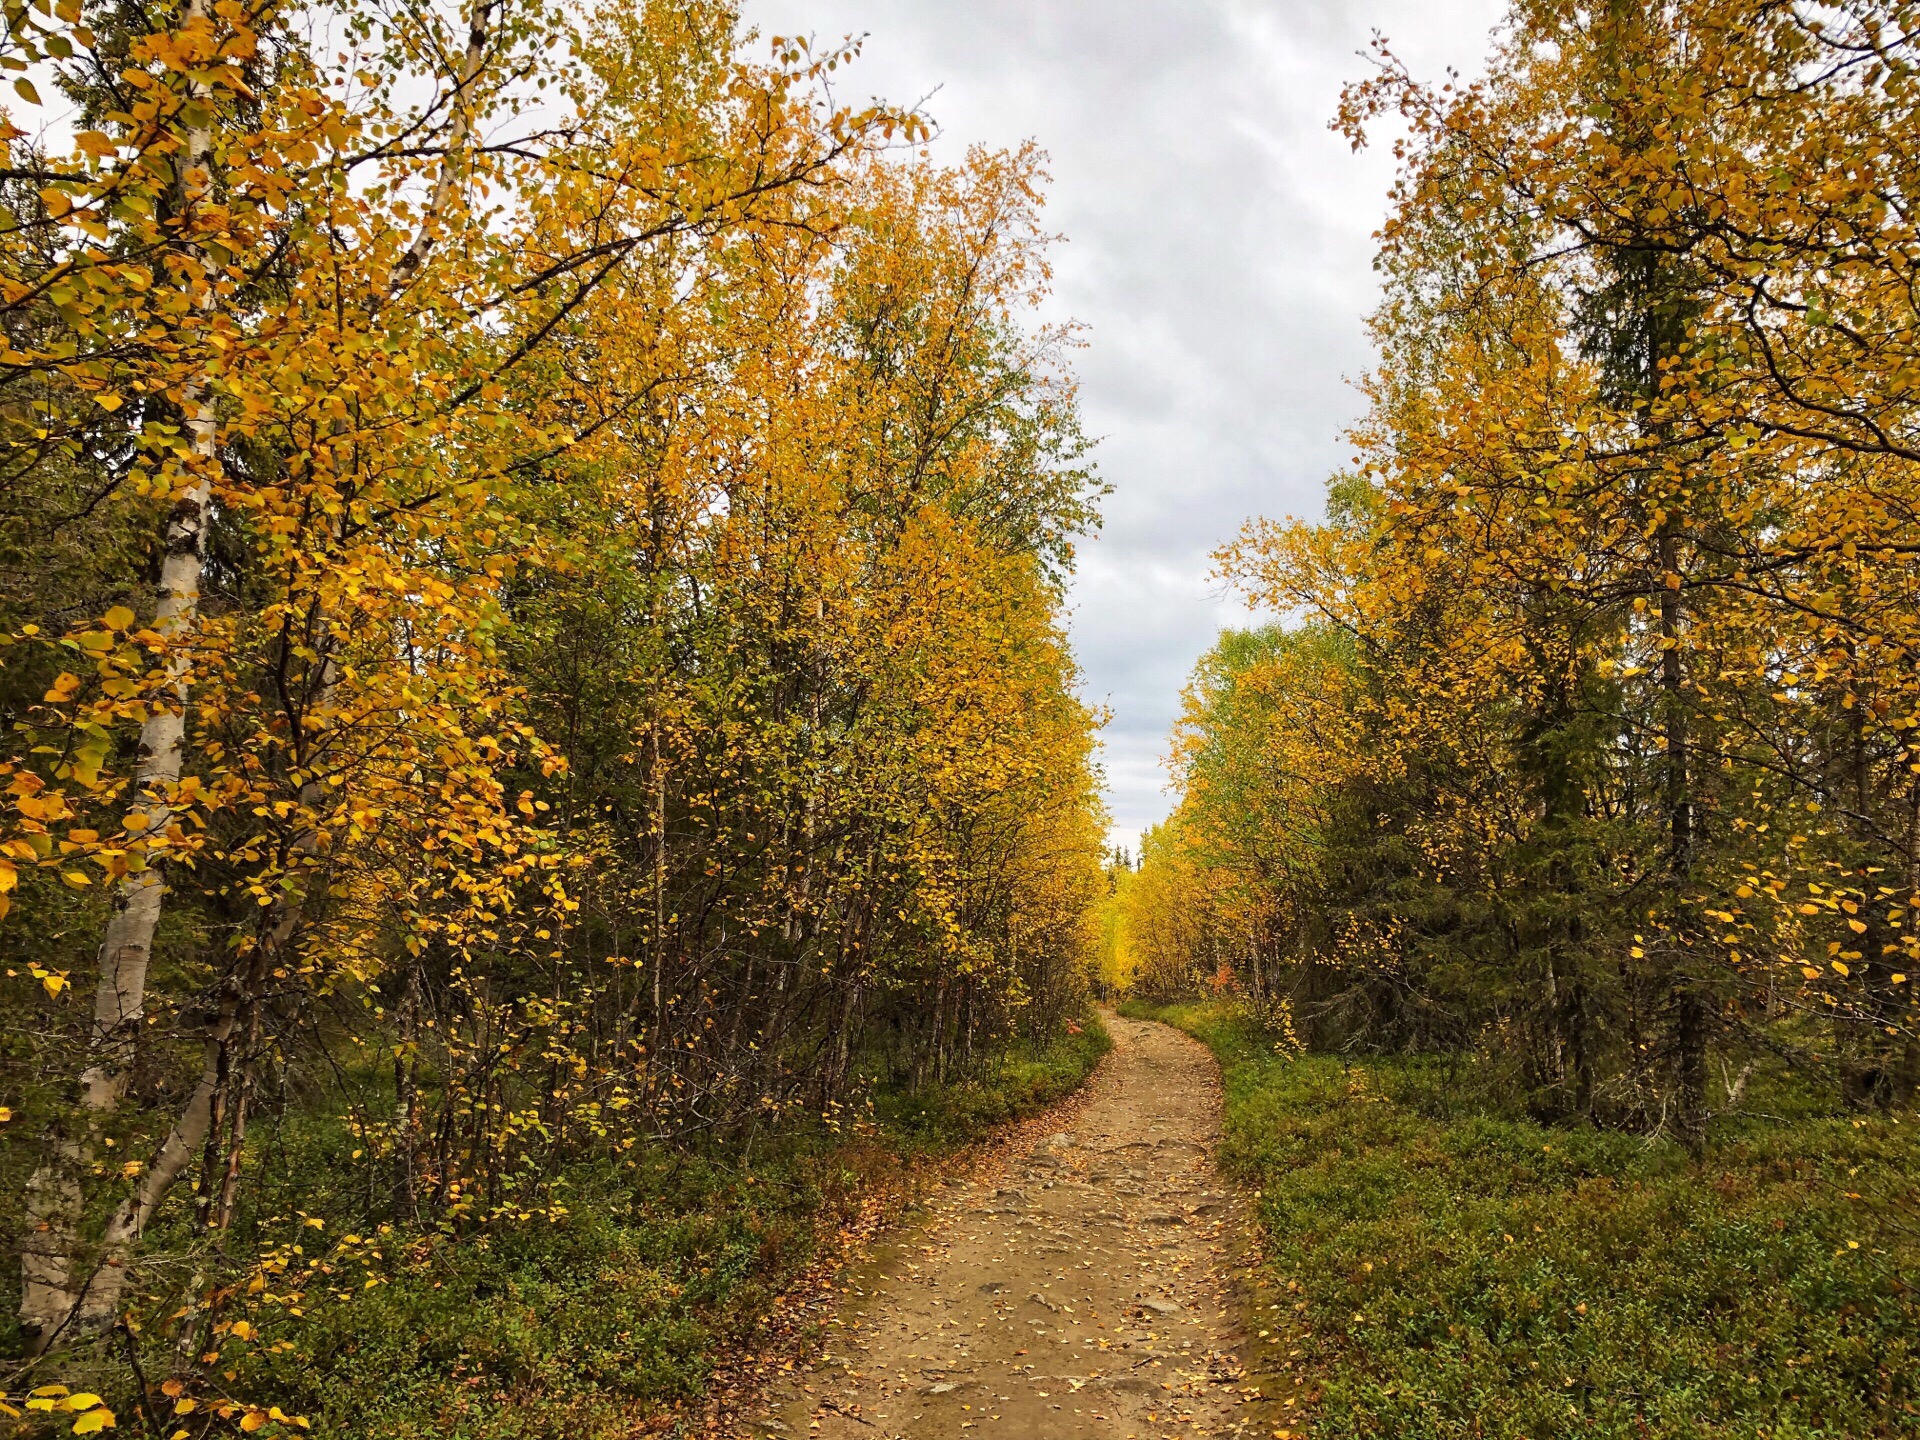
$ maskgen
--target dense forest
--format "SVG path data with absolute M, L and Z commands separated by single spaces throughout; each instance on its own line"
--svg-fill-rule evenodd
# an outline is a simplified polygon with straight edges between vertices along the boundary
M 648 1355 L 692 1355 L 731 1265 L 779 1275 L 779 1221 L 818 1201 L 722 1165 L 725 1197 L 695 1187 L 699 1156 L 792 1156 L 792 1137 L 871 1131 L 874 1094 L 929 1094 L 967 1081 L 1014 1044 L 1044 1045 L 1083 1012 L 1103 842 L 1091 737 L 1061 625 L 1062 586 L 1098 503 L 1067 362 L 1076 337 L 1034 319 L 1049 278 L 1038 153 L 974 153 L 956 169 L 930 162 L 917 115 L 845 105 L 833 85 L 852 53 L 750 35 L 722 2 L 406 4 L 8 2 L 0 363 L 0 917 L 0 1226 L 19 1249 L 3 1280 L 8 1413 L 88 1431 L 376 1433 L 380 1404 L 415 1381 L 439 1383 L 407 1424 L 495 1408 L 500 1385 L 671 1400 L 701 1373 L 647 1371 Z M 573 1301 L 539 1362 L 509 1357 L 527 1289 L 470 1272 L 543 1244 L 524 1272 L 614 1287 Z M 500 1331 L 447 1337 L 491 1303 L 507 1305 Z
M 1383 128 L 1398 135 L 1399 179 L 1379 240 L 1376 351 L 1349 470 L 1332 478 L 1320 519 L 1253 522 L 1217 555 L 1218 572 L 1271 622 L 1223 636 L 1193 673 L 1172 745 L 1178 808 L 1111 877 L 1106 972 L 1211 1046 L 1226 1074 L 1224 1165 L 1258 1197 L 1275 1352 L 1290 1358 L 1289 1433 L 1371 1440 L 1920 1435 L 1920 1155 L 1913 1122 L 1920 1077 L 1920 568 L 1920 312 L 1916 307 L 1920 13 L 1911 4 L 1516 0 L 1483 80 L 1421 84 L 1383 44 L 1338 117 L 1356 146 Z
M 1079 420 L 1073 326 L 1049 324 L 1044 157 L 1032 146 L 936 163 L 922 114 L 844 98 L 857 48 L 755 34 L 728 0 L 306 4 L 304 0 L 5 0 L 0 229 L 0 1120 L 0 1433 L 534 1438 L 724 1430 L 735 1365 L 791 1363 L 803 1344 L 774 1321 L 786 1288 L 967 1143 L 1079 1086 L 1108 1047 L 1094 992 L 1212 1045 L 1225 1086 L 1190 1045 L 1195 1138 L 1175 1139 L 1137 1264 L 1256 1207 L 1262 1311 L 1189 1383 L 1259 1397 L 1241 1351 L 1287 1369 L 1284 1437 L 1920 1435 L 1920 567 L 1920 7 L 1901 0 L 1513 0 L 1483 79 L 1426 85 L 1381 41 L 1335 122 L 1354 146 L 1398 137 L 1363 418 L 1317 519 L 1250 521 L 1216 567 L 1271 623 L 1222 635 L 1194 672 L 1171 744 L 1177 806 L 1132 857 L 1107 852 L 1096 731 L 1066 635 L 1067 585 L 1105 493 Z M 1031 1179 L 1047 1225 L 1113 1223 L 1148 1179 L 1057 1134 Z M 1067 1378 L 1018 1371 L 1075 1396 L 1125 1327 L 1088 1311 Z M 1194 1341 L 1139 1353 L 1170 1380 L 1136 1399 L 1157 1425 Z M 982 1335 L 1036 1336 L 969 1273 Z M 1135 1285 L 1128 1323 L 1199 1319 Z M 1208 1191 L 1210 1142 L 1244 1199 Z
M 1405 121 L 1404 167 L 1377 261 L 1385 290 L 1353 470 L 1333 480 L 1323 522 L 1254 524 L 1219 555 L 1220 573 L 1281 623 L 1224 637 L 1194 675 L 1174 748 L 1183 801 L 1125 878 L 1129 963 L 1155 994 L 1218 978 L 1309 1046 L 1350 1051 L 1476 1050 L 1542 1115 L 1673 1137 L 1697 1151 L 1753 1073 L 1785 1065 L 1865 1110 L 1910 1105 L 1919 1080 L 1920 832 L 1920 575 L 1913 566 L 1920 485 L 1920 314 L 1915 307 L 1915 13 L 1902 6 L 1684 2 L 1656 7 L 1520 3 L 1484 82 L 1424 88 L 1382 47 L 1373 79 L 1349 89 L 1340 122 L 1358 145 L 1382 114 Z

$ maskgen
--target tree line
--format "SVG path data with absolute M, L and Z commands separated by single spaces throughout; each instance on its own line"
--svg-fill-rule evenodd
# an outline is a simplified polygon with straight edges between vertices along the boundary
M 934 164 L 918 115 L 840 98 L 850 47 L 753 38 L 719 0 L 613 0 L 602 8 L 481 0 L 463 8 L 245 0 L 7 0 L 0 266 L 0 952 L 5 958 L 0 1217 L 20 1256 L 8 1276 L 19 1389 L 62 1374 L 62 1356 L 125 1352 L 207 1432 L 295 1423 L 225 1394 L 212 1362 L 255 1336 L 258 1305 L 299 1316 L 327 1287 L 296 1245 L 301 1215 L 444 1230 L 564 1214 L 562 1169 L 839 1118 L 871 1082 L 939 1084 L 1014 1034 L 1048 1034 L 1082 1005 L 1102 855 L 1092 727 L 1062 630 L 1062 586 L 1100 495 L 1076 418 L 1071 331 L 1035 319 L 1048 279 L 1041 156 L 1029 149 Z M 82 1433 L 109 1423 L 96 1395 L 40 1395 Z M 291 1156 L 324 1156 L 323 1183 L 288 1199 L 283 1172 Z
M 1403 123 L 1402 168 L 1376 263 L 1384 288 L 1354 467 L 1331 482 L 1323 522 L 1256 522 L 1219 555 L 1221 573 L 1280 620 L 1222 640 L 1195 671 L 1173 746 L 1182 802 L 1124 881 L 1128 958 L 1149 990 L 1218 984 L 1316 1047 L 1475 1051 L 1545 1116 L 1668 1134 L 1697 1150 L 1756 1075 L 1790 1068 L 1861 1108 L 1910 1103 L 1920 1080 L 1915 909 L 1920 903 L 1920 583 L 1914 525 L 1920 486 L 1920 315 L 1915 309 L 1916 9 L 1901 3 L 1523 1 L 1512 6 L 1485 79 L 1423 86 L 1381 45 L 1372 77 L 1346 92 L 1339 123 L 1358 146 L 1384 115 Z

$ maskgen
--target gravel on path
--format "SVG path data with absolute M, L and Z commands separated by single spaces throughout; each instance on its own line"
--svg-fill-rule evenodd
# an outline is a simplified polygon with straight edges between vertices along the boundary
M 963 1434 L 996 1440 L 1140 1439 L 1288 1435 L 1266 1385 L 1241 1363 L 1253 1343 L 1241 1325 L 1247 1297 L 1235 1285 L 1249 1223 L 1243 1202 L 1212 1168 L 1220 1111 L 1217 1069 L 1204 1048 L 1171 1027 L 1106 1015 L 1115 1048 L 1079 1098 L 1061 1111 L 1068 1125 L 992 1165 L 935 1186 L 925 1217 L 885 1255 L 846 1278 L 838 1329 L 818 1362 L 773 1394 L 748 1435 L 829 1440 L 950 1440 Z

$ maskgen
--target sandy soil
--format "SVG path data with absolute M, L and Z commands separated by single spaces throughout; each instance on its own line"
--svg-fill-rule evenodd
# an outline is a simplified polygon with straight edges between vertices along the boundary
M 839 1440 L 976 1435 L 1007 1440 L 1063 1440 L 1067 1437 L 1272 1436 L 1285 1422 L 1258 1393 L 1274 1391 L 1242 1368 L 1249 1297 L 1234 1286 L 1248 1224 L 1239 1200 L 1213 1170 L 1210 1155 L 1220 1124 L 1217 1071 L 1205 1049 L 1170 1027 L 1109 1016 L 1116 1049 L 1083 1092 L 1059 1113 L 1065 1128 L 1019 1148 L 1000 1162 L 934 1186 L 923 1218 L 844 1282 L 838 1328 L 820 1361 L 776 1392 L 749 1434 Z

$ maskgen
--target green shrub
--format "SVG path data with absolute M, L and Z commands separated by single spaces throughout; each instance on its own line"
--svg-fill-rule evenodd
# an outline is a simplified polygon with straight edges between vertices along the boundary
M 1113 1043 L 1096 1016 L 1090 1015 L 1077 1022 L 1079 1033 L 1065 1032 L 1045 1041 L 1018 1043 L 991 1057 L 975 1076 L 955 1083 L 925 1087 L 915 1092 L 880 1093 L 876 1110 L 885 1129 L 921 1147 L 942 1148 L 964 1142 L 989 1127 L 1021 1118 L 1057 1101 L 1080 1085 Z
M 782 1289 L 817 1252 L 820 1235 L 853 1208 L 865 1186 L 883 1181 L 914 1156 L 940 1152 L 1055 1101 L 1083 1081 L 1111 1043 L 1097 1020 L 1088 1019 L 1077 1034 L 993 1056 L 970 1081 L 912 1094 L 876 1092 L 873 1124 L 850 1136 L 824 1125 L 742 1147 L 716 1145 L 709 1154 L 659 1152 L 626 1166 L 575 1171 L 564 1178 L 565 1216 L 503 1223 L 458 1236 L 380 1228 L 367 1236 L 341 1236 L 291 1220 L 284 1241 L 330 1267 L 309 1280 L 301 1318 L 262 1321 L 258 1342 L 225 1346 L 229 1391 L 307 1417 L 315 1434 L 354 1440 L 563 1440 L 632 1431 L 643 1417 L 678 1406 L 697 1409 L 722 1344 L 751 1338 Z M 307 1182 L 293 1188 L 322 1197 L 338 1137 L 315 1132 L 283 1147 Z
M 437 1436 L 492 1440 L 577 1435 L 610 1429 L 616 1417 L 697 1397 L 710 1373 L 716 1340 L 761 1316 L 781 1281 L 813 1252 L 813 1225 L 829 1196 L 818 1173 L 827 1157 L 801 1153 L 745 1173 L 695 1161 L 627 1177 L 583 1177 L 564 1220 L 507 1224 L 465 1238 L 381 1236 L 382 1256 L 363 1271 L 339 1264 L 353 1298 L 320 1302 L 286 1332 L 294 1347 L 277 1355 L 256 1346 L 243 1388 L 312 1419 L 318 1434 L 388 1437 Z
M 1728 1125 L 1704 1163 L 1691 1163 L 1676 1146 L 1598 1130 L 1557 1129 L 1448 1100 L 1442 1066 L 1430 1059 L 1291 1058 L 1220 1006 L 1180 1006 L 1152 1012 L 1203 1038 L 1221 1059 L 1227 1098 L 1222 1164 L 1257 1187 L 1283 1354 L 1297 1348 L 1315 1404 L 1313 1435 L 1383 1440 L 1740 1437 L 1920 1436 L 1920 1308 L 1908 1283 L 1920 1270 L 1920 1240 L 1911 1223 L 1920 1162 L 1914 1118 L 1803 1115 L 1785 1123 Z

